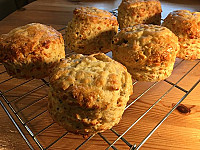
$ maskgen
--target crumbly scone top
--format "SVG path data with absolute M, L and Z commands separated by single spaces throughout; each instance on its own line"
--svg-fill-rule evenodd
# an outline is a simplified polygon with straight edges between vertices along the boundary
M 116 17 L 111 13 L 105 10 L 102 10 L 95 7 L 77 7 L 79 8 L 75 8 L 75 10 L 73 12 L 74 15 L 76 16 L 84 19 L 88 17 L 93 18 L 106 19 L 110 19 L 114 21 L 116 20 Z
M 78 103 L 78 105 L 83 106 L 87 108 L 97 108 L 101 109 L 106 107 L 112 103 L 120 99 L 126 101 L 132 93 L 132 84 L 131 77 L 124 66 L 117 62 L 113 60 L 104 54 L 98 53 L 100 54 L 94 54 L 89 56 L 85 56 L 80 54 L 74 55 L 65 59 L 63 59 L 55 69 L 53 73 L 50 78 L 50 82 L 52 90 L 57 93 L 63 93 L 58 95 L 62 97 L 66 94 L 65 90 L 72 93 L 72 99 L 68 95 L 68 99 L 63 100 L 73 101 L 74 103 Z
M 136 62 L 138 61 L 142 63 L 143 64 L 145 63 L 150 64 L 159 65 L 163 62 L 171 60 L 171 52 L 177 52 L 179 49 L 178 43 L 178 39 L 175 35 L 175 34 L 165 27 L 163 27 L 156 25 L 151 25 L 141 24 L 139 25 L 135 25 L 135 26 L 122 29 L 113 39 L 113 51 L 119 51 L 116 49 L 120 49 L 124 51 L 124 53 L 130 53 L 130 55 Z M 126 62 L 130 63 L 131 66 L 131 62 Z M 123 61 L 127 61 L 129 60 L 125 60 Z
M 63 39 L 61 33 L 60 33 L 54 29 L 52 27 L 37 23 L 32 23 L 27 25 L 16 28 L 12 30 L 7 34 L 5 34 L 1 35 L 0 40 L 0 55 L 2 52 L 2 56 L 0 57 L 1 61 L 5 61 L 7 60 L 14 61 L 23 62 L 25 58 L 29 57 L 33 57 L 37 58 L 37 55 L 43 55 L 48 57 L 49 54 L 45 53 L 46 52 L 41 50 L 46 49 L 48 49 L 53 42 L 53 44 L 57 43 L 64 44 Z
M 138 6 L 138 4 L 149 3 L 159 3 L 157 2 L 161 3 L 160 2 L 159 0 L 123 0 L 122 3 L 125 3 L 131 7 L 132 6 Z
M 189 19 L 189 20 L 193 18 L 200 20 L 199 16 L 200 18 L 200 12 L 192 12 L 188 10 L 177 10 L 170 13 L 170 14 L 177 17 L 177 16 L 182 17 L 185 19 Z
M 164 37 L 169 38 L 173 37 L 173 38 L 177 39 L 177 38 L 170 30 L 165 27 L 162 27 L 157 25 L 153 25 L 139 24 L 141 25 L 136 25 L 132 27 L 124 28 L 114 37 L 113 42 L 116 45 L 120 46 L 133 47 L 133 43 L 134 45 L 137 43 L 134 43 L 137 38 L 138 40 L 138 44 L 140 41 L 140 45 L 138 46 L 143 46 L 148 43 L 148 40 L 150 45 L 152 41 L 150 40 L 153 40 L 154 44 L 157 44 L 155 43 L 160 41 L 159 37 L 160 38 Z
M 175 33 L 180 38 L 186 38 L 193 39 L 200 38 L 200 12 L 192 12 L 188 10 L 177 10 L 172 12 L 165 18 L 163 23 L 162 25 L 167 27 Z

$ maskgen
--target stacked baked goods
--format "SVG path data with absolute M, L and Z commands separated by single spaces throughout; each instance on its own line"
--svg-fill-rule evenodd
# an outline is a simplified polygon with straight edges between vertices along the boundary
M 139 24 L 141 25 L 136 25 L 132 27 L 124 28 L 113 38 L 113 48 L 112 50 L 113 58 L 126 66 L 128 70 L 131 74 L 134 79 L 141 81 L 159 81 L 164 79 L 170 76 L 175 62 L 176 55 L 179 49 L 178 40 L 174 33 L 173 33 L 168 29 L 166 27 L 162 27 L 157 25 L 149 25 Z
M 59 62 L 61 58 L 65 58 L 64 41 L 62 36 L 59 32 L 52 28 L 52 27 L 37 23 L 34 23 L 16 28 L 12 30 L 7 34 L 1 35 L 0 40 L 0 62 L 2 62 L 5 67 L 8 74 L 16 78 L 35 78 L 40 79 L 48 76 L 52 67 Z
M 162 10 L 161 5 L 159 0 L 122 0 L 122 1 L 119 7 L 118 8 L 118 17 L 117 17 L 119 24 L 120 29 L 132 26 L 139 24 L 153 24 L 160 25 L 161 21 L 161 14 Z
M 165 19 L 162 25 L 168 28 L 178 36 L 180 46 L 180 50 L 177 54 L 177 57 L 189 60 L 200 59 L 200 12 L 191 12 L 187 10 L 179 10 L 171 12 Z
M 77 54 L 62 60 L 54 69 L 50 77 L 50 89 L 49 96 L 48 109 L 53 119 L 59 124 L 65 128 L 69 131 L 74 133 L 79 134 L 87 135 L 105 131 L 105 130 L 109 129 L 120 121 L 126 105 L 133 90 L 131 75 L 127 71 L 127 70 L 124 66 L 102 53 L 94 54 L 93 55 L 85 56 L 81 54 Z
M 94 7 L 78 7 L 80 8 L 76 8 L 73 12 L 73 17 L 72 21 L 69 22 L 66 29 L 66 33 L 65 37 L 67 49 L 73 51 L 77 53 L 86 54 L 91 54 L 100 52 L 105 53 L 111 51 L 111 42 L 113 37 L 118 31 L 118 24 L 117 20 L 115 16 L 109 12 L 104 10 L 98 9 Z

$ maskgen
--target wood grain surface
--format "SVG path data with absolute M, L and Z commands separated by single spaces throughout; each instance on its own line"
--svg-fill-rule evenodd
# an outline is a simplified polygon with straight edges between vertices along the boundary
M 51 120 L 46 109 L 48 87 L 40 80 L 21 80 L 12 78 L 6 74 L 3 65 L 0 64 L 0 90 L 6 97 L 23 121 L 31 130 L 44 148 L 48 147 L 51 143 L 67 132 Z M 200 85 L 198 85 L 181 104 L 164 122 L 147 141 L 141 148 L 143 150 L 150 150 L 200 150 Z M 122 134 L 164 94 L 167 95 L 157 104 L 134 126 L 123 136 L 131 145 L 138 145 L 159 122 L 186 93 L 177 88 L 172 88 L 173 86 L 164 81 L 161 81 L 151 88 L 146 94 L 141 97 L 132 105 L 126 110 L 120 123 L 112 128 L 119 134 Z M 63 28 L 72 17 L 72 12 L 75 7 L 82 6 L 94 6 L 102 9 L 109 10 L 117 8 L 121 1 L 119 0 L 44 0 L 38 0 L 11 14 L 0 22 L 0 34 L 7 33 L 13 28 L 33 22 L 37 22 L 50 25 L 57 29 Z M 4 110 L 0 106 L 0 150 L 25 150 L 30 149 L 6 114 Z M 182 61 L 178 58 L 175 62 L 179 65 L 174 69 L 173 74 L 166 80 L 175 83 L 182 77 L 195 65 L 197 66 L 182 80 L 177 85 L 188 91 L 200 78 L 200 63 L 198 64 L 198 60 L 194 61 Z M 193 11 L 200 11 L 200 0 L 180 0 L 176 1 L 170 0 L 161 1 L 163 10 L 162 17 L 165 18 L 170 11 L 181 9 L 187 9 Z M 112 131 L 108 131 L 96 135 L 79 149 L 81 150 L 106 149 L 108 145 L 102 136 L 106 138 L 111 143 L 118 138 Z M 82 136 L 69 133 L 49 148 L 53 150 L 69 150 L 74 149 L 80 145 L 85 140 Z M 134 94 L 132 95 L 128 104 L 132 102 L 154 83 L 144 82 L 139 82 L 134 85 Z M 34 149 L 40 149 L 13 113 L 10 113 L 14 118 L 30 142 Z M 122 140 L 118 140 L 114 146 L 120 150 L 131 149 Z M 11 112 L 4 100 L 0 96 L 0 99 L 10 112 Z M 50 126 L 42 132 L 40 131 L 48 126 Z M 40 114 L 36 119 L 31 119 Z M 32 91 L 29 95 L 26 93 Z M 171 88 L 173 89 L 166 93 Z M 17 88 L 13 88 L 19 85 Z M 30 105 L 30 107 L 25 107 Z

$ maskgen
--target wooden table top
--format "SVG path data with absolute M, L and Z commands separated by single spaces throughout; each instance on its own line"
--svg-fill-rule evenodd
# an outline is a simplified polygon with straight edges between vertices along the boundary
M 85 139 L 81 136 L 68 133 L 60 140 L 51 146 L 50 144 L 66 132 L 49 118 L 49 114 L 46 110 L 47 98 L 47 93 L 48 87 L 40 80 L 32 80 L 28 81 L 15 79 L 11 79 L 6 73 L 1 73 L 6 70 L 0 64 L 0 91 L 2 91 L 16 112 L 30 129 L 44 148 L 65 150 L 74 149 L 80 145 Z M 140 82 L 134 85 L 134 93 L 130 99 L 129 104 L 135 100 L 138 96 L 151 86 L 151 89 L 126 110 L 120 123 L 113 128 L 118 134 L 122 134 L 164 94 L 167 95 L 157 104 L 135 125 L 123 136 L 131 145 L 138 145 L 172 108 L 186 93 L 177 88 L 172 88 L 172 85 L 164 81 L 162 81 L 154 85 L 154 83 Z M 200 83 L 195 88 L 186 98 L 181 104 L 164 122 L 145 143 L 141 148 L 145 150 L 153 149 L 166 150 L 178 150 L 182 149 L 187 150 L 200 150 Z M 7 17 L 0 22 L 0 34 L 7 33 L 13 28 L 33 22 L 37 22 L 50 25 L 57 29 L 63 28 L 72 17 L 72 12 L 75 7 L 82 6 L 94 6 L 102 9 L 109 10 L 117 8 L 121 1 L 119 0 L 62 0 L 38 0 L 19 10 L 18 10 Z M 28 150 L 28 146 L 7 115 L 4 110 L 0 106 L 0 150 Z M 178 66 L 174 69 L 173 74 L 166 80 L 175 83 L 183 76 L 194 66 L 196 67 L 182 80 L 177 85 L 186 90 L 190 90 L 193 85 L 200 79 L 200 65 L 199 60 L 193 61 L 182 61 L 177 59 Z M 193 11 L 200 11 L 200 0 L 178 0 L 175 2 L 172 0 L 161 0 L 163 10 L 162 17 L 165 18 L 170 11 L 181 9 L 187 9 Z M 112 131 L 108 130 L 101 134 L 95 136 L 80 148 L 85 150 L 102 149 L 106 149 L 109 145 L 101 138 L 104 137 L 111 143 L 118 138 Z M 39 148 L 13 113 L 11 114 L 35 150 Z M 130 149 L 122 140 L 118 140 L 114 146 L 120 150 Z M 0 95 L 0 99 L 10 112 L 11 111 Z M 48 128 L 41 132 L 40 131 L 49 125 Z M 31 119 L 40 114 L 36 119 Z M 32 90 L 32 93 L 25 94 Z M 169 94 L 165 92 L 169 90 Z M 30 107 L 25 107 L 30 105 Z

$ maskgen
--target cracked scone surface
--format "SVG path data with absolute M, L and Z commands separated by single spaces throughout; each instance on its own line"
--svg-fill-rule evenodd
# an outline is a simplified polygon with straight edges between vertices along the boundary
M 66 29 L 66 33 L 65 38 L 68 51 L 69 50 L 75 51 L 76 53 L 87 54 L 93 54 L 99 52 L 105 53 L 111 51 L 111 42 L 113 37 L 118 31 L 118 24 L 117 19 L 114 15 L 107 11 L 95 8 L 96 7 L 78 7 L 80 8 L 76 8 L 73 12 L 73 17 L 72 21 L 69 22 Z
M 118 11 L 118 15 L 117 19 L 118 19 L 120 29 L 132 26 L 139 24 L 153 24 L 160 25 L 161 19 L 161 14 L 162 10 L 160 1 L 158 0 L 122 0 L 121 4 L 119 6 Z
M 180 47 L 180 51 L 177 53 L 177 57 L 189 60 L 200 59 L 200 12 L 191 12 L 187 10 L 179 10 L 171 12 L 165 19 L 162 25 L 168 28 L 178 36 L 179 40 Z
M 62 60 L 59 64 L 55 69 L 50 78 L 50 87 L 48 103 L 48 109 L 52 117 L 56 122 L 62 126 L 67 129 L 67 131 L 79 134 L 87 135 L 105 131 L 105 130 L 109 129 L 120 121 L 126 105 L 133 90 L 131 75 L 129 74 L 124 66 L 105 55 L 105 54 L 100 53 L 87 56 L 81 54 L 77 54 Z
M 114 59 L 123 64 L 127 67 L 127 69 L 131 74 L 134 79 L 141 81 L 159 81 L 164 79 L 170 76 L 174 65 L 177 52 L 179 50 L 178 39 L 175 34 L 165 27 L 154 25 L 146 25 L 142 24 L 122 29 L 113 39 L 113 43 L 112 48 L 113 59 Z
M 65 58 L 64 41 L 62 36 L 59 32 L 52 28 L 52 27 L 37 23 L 32 23 L 27 25 L 16 28 L 12 30 L 7 34 L 1 35 L 0 40 L 0 60 L 4 65 L 9 75 L 18 78 L 39 78 L 37 79 L 43 78 L 49 75 L 50 71 L 55 64 L 60 61 L 61 58 Z

